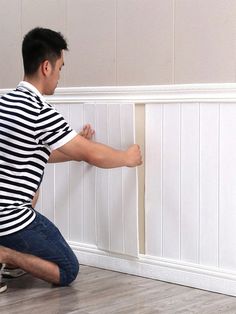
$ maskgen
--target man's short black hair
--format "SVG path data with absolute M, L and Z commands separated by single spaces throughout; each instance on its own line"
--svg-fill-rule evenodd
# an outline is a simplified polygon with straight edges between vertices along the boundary
M 23 58 L 24 70 L 26 75 L 32 75 L 36 73 L 40 65 L 43 61 L 48 60 L 54 65 L 57 59 L 61 57 L 62 50 L 68 50 L 67 43 L 65 39 L 61 33 L 45 28 L 37 27 L 28 32 L 25 36 L 23 40 L 22 47 L 22 54 Z

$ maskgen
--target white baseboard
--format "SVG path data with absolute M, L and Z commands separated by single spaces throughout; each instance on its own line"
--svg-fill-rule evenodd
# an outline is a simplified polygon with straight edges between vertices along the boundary
M 236 296 L 236 273 L 232 273 L 224 270 L 204 267 L 200 265 L 188 263 L 183 263 L 171 260 L 163 259 L 145 255 L 139 255 L 139 258 L 135 258 L 124 255 L 124 256 L 114 254 L 100 250 L 95 246 L 86 245 L 73 242 L 69 242 L 81 264 L 125 273 L 129 274 L 168 282 L 219 293 Z

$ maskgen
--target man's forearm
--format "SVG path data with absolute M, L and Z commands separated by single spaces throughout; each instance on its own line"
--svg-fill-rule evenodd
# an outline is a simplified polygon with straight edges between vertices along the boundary
M 112 148 L 103 144 L 98 143 L 94 142 L 90 152 L 84 156 L 83 160 L 88 163 L 95 166 L 102 168 L 113 168 L 118 167 L 127 166 L 127 162 L 126 151 L 118 150 Z

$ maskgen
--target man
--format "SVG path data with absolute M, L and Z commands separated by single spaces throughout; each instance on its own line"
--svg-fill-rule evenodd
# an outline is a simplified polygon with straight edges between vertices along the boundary
M 64 64 L 63 54 L 67 47 L 67 43 L 61 34 L 48 29 L 40 28 L 34 28 L 23 38 L 22 51 L 24 67 L 24 79 L 15 90 L 2 97 L 0 101 L 0 265 L 5 264 L 20 268 L 36 277 L 57 285 L 64 286 L 70 284 L 77 276 L 79 269 L 79 264 L 76 257 L 56 227 L 45 217 L 38 213 L 34 209 L 35 198 L 42 179 L 45 166 L 47 162 L 60 162 L 72 160 L 86 162 L 97 167 L 110 168 L 126 166 L 133 167 L 142 164 L 140 148 L 134 144 L 125 151 L 117 150 L 105 145 L 88 140 L 93 132 L 90 126 L 86 126 L 81 134 L 77 134 L 54 108 L 46 102 L 42 95 L 49 95 L 53 94 L 60 77 L 60 72 Z M 1 283 L 1 291 L 5 291 L 6 285 Z

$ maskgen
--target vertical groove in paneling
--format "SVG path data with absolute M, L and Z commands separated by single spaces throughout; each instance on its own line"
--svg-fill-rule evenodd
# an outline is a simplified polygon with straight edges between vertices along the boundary
M 125 207 L 124 200 L 124 188 L 123 184 L 124 180 L 124 169 L 121 169 L 121 205 L 122 211 L 121 209 L 122 219 L 122 253 L 125 253 L 125 231 L 124 214 Z M 124 120 L 122 119 L 126 118 L 122 115 L 122 108 L 120 103 L 119 108 L 120 115 L 119 113 L 120 121 L 120 138 L 121 140 L 120 145 L 120 149 L 124 149 L 123 145 L 123 141 L 122 140 L 124 135 L 123 130 L 123 124 Z
M 97 170 L 95 167 L 94 172 L 94 234 L 95 232 L 94 239 L 94 243 L 96 246 L 98 242 L 98 238 L 97 233 L 98 235 L 97 226 L 97 184 L 96 186 L 97 178 Z M 94 123 L 93 127 L 95 131 L 97 128 L 97 120 L 96 111 L 97 107 L 96 106 L 96 102 L 94 105 Z
M 163 194 L 163 254 L 168 258 L 173 258 L 177 259 L 179 255 L 178 249 L 179 247 L 179 240 L 178 221 L 179 213 L 178 202 L 179 204 L 178 195 L 179 170 L 178 167 L 179 164 L 178 159 L 178 154 L 179 150 L 178 146 L 179 132 L 179 112 L 178 107 L 174 104 L 165 104 L 164 108 L 163 125 L 163 188 L 162 186 Z
M 69 162 L 70 180 L 70 188 L 68 197 L 70 203 L 69 212 L 70 210 L 69 218 L 70 216 L 69 224 L 69 228 L 70 232 L 69 239 L 75 242 L 83 242 L 83 231 L 84 227 L 83 222 L 83 169 L 83 163 L 79 162 Z M 69 121 L 71 126 L 76 132 L 80 131 L 83 125 L 83 104 L 70 104 L 70 119 Z
M 163 222 L 162 209 L 162 190 L 163 182 L 162 184 L 163 164 L 162 166 L 163 150 L 163 111 L 164 109 L 162 104 L 146 104 L 145 123 L 146 127 L 145 134 L 145 252 L 147 255 L 160 256 L 162 255 L 162 226 Z
M 161 167 L 160 166 L 161 174 L 161 178 L 160 195 L 160 206 L 161 216 L 160 214 L 161 222 L 160 226 L 161 230 L 161 246 L 160 250 L 161 252 L 161 256 L 163 256 L 163 131 L 164 133 L 163 128 L 164 108 L 164 104 L 161 104 L 161 143 L 160 141 L 161 147 L 161 155 L 160 159 Z
M 84 177 L 83 181 L 84 187 L 84 211 L 83 215 L 84 219 L 84 226 L 87 226 L 84 230 L 84 242 L 91 244 L 96 244 L 95 227 L 95 206 L 96 208 L 95 199 L 95 167 L 92 166 L 84 162 Z M 94 125 L 95 119 L 95 103 L 87 103 L 84 107 L 84 124 L 89 124 Z
M 182 241 L 181 245 L 182 251 L 182 258 L 186 261 L 196 263 L 198 259 L 198 238 L 199 228 L 198 224 L 199 218 L 199 176 L 199 141 L 198 137 L 199 133 L 199 114 L 197 105 L 194 103 L 187 103 L 183 105 L 182 118 L 182 153 L 181 151 L 182 159 L 182 178 L 181 197 L 182 207 L 181 214 L 182 223 L 181 227 L 182 235 Z
M 200 234 L 200 224 L 199 226 L 200 220 L 200 203 L 199 205 L 200 197 L 200 190 L 199 192 L 200 184 L 200 145 L 199 147 L 200 141 L 200 128 L 199 113 L 200 115 L 199 107 L 199 103 L 195 103 L 196 111 L 196 144 L 195 142 L 196 148 L 196 237 L 195 241 L 196 245 L 196 250 L 195 263 L 199 264 L 199 258 L 200 248 L 199 244 Z
M 95 213 L 94 222 L 95 240 L 95 245 L 98 245 L 98 234 L 97 217 L 97 210 L 98 212 L 97 203 L 97 177 L 98 175 L 97 168 L 95 168 L 94 175 L 95 176 L 94 181 L 95 188 L 94 192 L 94 196 L 95 200 L 94 199 Z M 97 105 L 95 101 L 94 108 L 94 125 L 92 127 L 95 131 L 97 128 Z M 93 141 L 95 137 L 95 134 L 92 139 Z
M 235 270 L 236 260 L 236 239 L 235 235 L 236 215 L 236 173 L 235 161 L 236 159 L 236 126 L 235 122 L 236 120 L 236 110 L 235 103 L 223 103 L 220 108 L 220 164 L 219 201 L 219 263 L 220 267 L 229 270 Z
M 109 168 L 108 173 L 108 182 L 107 186 L 108 200 L 108 248 L 110 252 L 111 250 L 111 220 L 110 203 L 110 197 L 109 188 L 111 180 L 111 171 Z M 109 132 L 108 133 L 109 135 Z
M 179 115 L 180 113 L 178 105 L 169 103 L 171 104 L 165 104 L 164 108 L 163 125 L 163 255 L 168 258 L 179 259 L 179 185 L 179 138 L 180 134 Z
M 121 253 L 125 253 L 125 231 L 124 214 L 124 208 L 125 210 L 124 201 L 124 192 L 123 188 L 124 174 L 124 170 L 122 167 L 121 172 L 121 215 L 122 233 L 122 248 Z M 121 109 L 121 104 L 119 104 L 119 112 L 120 122 L 119 120 L 120 126 L 120 149 L 123 149 L 122 141 L 123 133 L 122 122 L 124 122 Z
M 96 208 L 97 208 L 96 212 L 97 218 L 96 217 L 97 227 L 97 244 L 100 249 L 109 250 L 110 245 L 109 242 L 110 234 L 109 211 L 109 196 L 108 191 L 109 177 L 108 179 L 109 170 L 105 170 L 97 168 L 96 175 Z M 104 144 L 108 144 L 108 104 L 96 104 L 96 127 L 95 140 Z
M 85 241 L 85 231 L 86 233 L 85 228 L 85 198 L 84 200 L 85 191 L 84 193 L 85 187 L 84 181 L 85 173 L 85 165 L 83 161 L 82 164 L 82 178 L 83 176 L 82 185 L 83 186 L 82 193 L 82 210 L 81 208 L 82 214 L 82 220 L 83 224 L 82 233 L 82 243 L 86 242 Z M 84 125 L 85 117 L 85 104 L 83 104 L 83 120 L 82 125 Z
M 109 195 L 110 224 L 111 244 L 111 248 L 110 246 L 111 251 L 118 252 L 122 253 L 123 240 L 122 235 L 123 231 L 122 218 L 122 172 L 121 168 L 115 168 L 110 170 Z M 117 149 L 121 149 L 121 139 L 120 128 L 121 124 L 120 115 L 120 105 L 113 105 L 109 106 L 109 135 L 110 145 Z M 117 234 L 120 234 L 120 237 L 117 237 Z
M 109 168 L 108 173 L 107 182 L 108 180 L 107 188 L 107 192 L 108 198 L 107 196 L 108 212 L 108 248 L 110 252 L 111 250 L 111 221 L 110 204 L 110 196 L 109 189 L 111 178 L 111 171 Z M 111 144 L 110 143 L 110 136 L 109 127 L 110 115 L 109 106 L 107 106 L 107 145 Z
M 200 133 L 201 135 L 201 117 L 200 115 L 201 111 L 201 107 L 199 102 L 198 104 L 198 246 L 197 261 L 198 265 L 200 262 L 200 257 L 201 253 L 200 248 L 200 243 L 201 225 L 201 212 L 200 208 L 201 204 L 201 157 L 200 159 L 201 151 L 201 138 Z
M 82 226 L 81 225 L 82 232 L 81 237 L 81 241 L 83 244 L 85 237 L 85 231 L 86 225 L 85 227 L 84 210 L 84 188 L 85 190 L 84 183 L 84 166 L 85 166 L 83 162 L 81 164 L 81 171 L 82 177 L 81 184 L 82 188 L 81 199 L 82 199 L 81 206 L 81 218 Z M 84 107 L 85 105 L 83 103 L 82 108 L 82 127 L 84 124 Z
M 138 199 L 137 192 L 138 188 L 136 182 L 137 184 L 136 174 L 137 176 L 136 169 L 126 167 L 122 167 L 122 214 L 123 236 L 123 253 L 128 254 L 133 256 L 137 256 L 138 250 Z M 130 104 L 121 104 L 120 108 L 121 128 L 121 149 L 124 150 L 129 146 L 133 144 L 135 131 L 134 127 L 135 111 L 134 104 Z
M 109 251 L 112 251 L 112 245 L 111 243 L 112 241 L 111 236 L 112 238 L 111 231 L 112 222 L 111 213 L 111 197 L 110 188 L 110 184 L 112 180 L 111 179 L 111 169 L 109 169 L 108 172 L 108 216 L 109 222 L 108 220 L 109 236 Z M 110 106 L 107 107 L 108 125 L 107 131 L 108 135 L 108 143 L 106 144 L 110 145 L 111 141 L 110 132 Z
M 123 169 L 121 169 L 121 204 L 122 208 L 121 210 L 122 220 L 121 218 L 122 222 L 122 248 L 121 253 L 125 254 L 125 231 L 124 214 L 124 207 L 125 209 L 124 202 L 124 193 L 123 184 L 124 178 Z
M 220 142 L 221 136 L 221 104 L 218 104 L 218 134 L 217 132 L 218 138 L 218 156 L 217 165 L 218 163 L 217 172 L 217 185 L 218 189 L 217 206 L 217 236 L 218 234 L 217 241 L 218 241 L 217 244 L 217 267 L 220 267 L 220 225 L 220 219 L 219 221 L 220 215 L 220 209 L 221 211 L 220 204 L 220 197 L 221 193 L 220 188 L 220 172 L 221 160 L 220 156 L 221 146 L 221 140 Z
M 179 257 L 180 261 L 182 258 L 181 254 L 182 250 L 181 246 L 182 240 L 181 236 L 182 224 L 181 218 L 182 214 L 181 215 L 182 209 L 182 203 L 181 196 L 182 192 L 181 189 L 182 185 L 181 181 L 182 175 L 181 177 L 182 169 L 182 157 L 181 153 L 182 147 L 182 104 L 179 104 L 179 123 L 180 127 L 179 136 Z
M 200 128 L 200 179 L 199 177 L 200 185 L 200 217 L 199 221 L 200 227 L 200 235 L 199 242 L 200 246 L 199 255 L 199 263 L 210 266 L 217 267 L 218 253 L 218 206 L 219 188 L 218 184 L 219 154 L 219 118 L 218 105 L 213 104 L 201 103 L 200 117 L 201 121 Z

